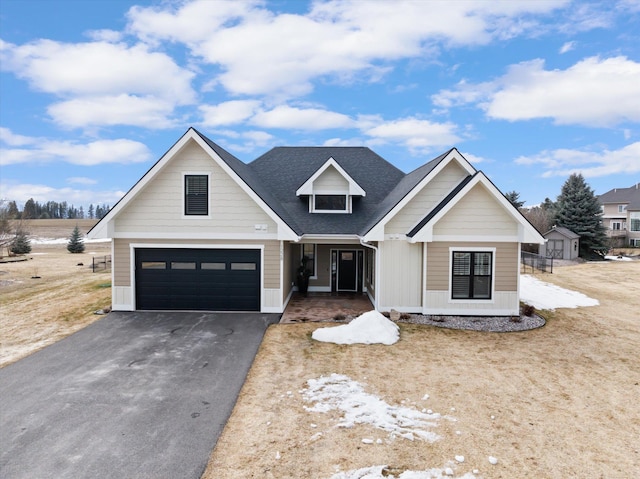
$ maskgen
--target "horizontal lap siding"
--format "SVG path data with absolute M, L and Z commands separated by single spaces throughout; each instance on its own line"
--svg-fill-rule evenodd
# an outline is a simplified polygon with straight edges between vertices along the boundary
M 348 190 L 349 182 L 333 167 L 329 167 L 313 182 L 313 191 L 320 191 L 345 192 Z
M 440 242 L 436 242 L 427 244 L 427 291 L 446 291 L 449 287 L 449 277 L 450 247 L 467 247 L 496 248 L 495 267 L 495 291 L 516 291 L 519 260 L 518 253 L 518 243 L 502 243 L 460 242 L 456 243 Z
M 134 239 L 114 239 L 114 251 L 115 257 L 113 262 L 114 274 L 114 286 L 131 286 L 130 276 L 131 272 L 130 267 L 130 244 L 133 243 L 154 245 L 152 244 L 168 244 L 167 241 L 143 239 L 138 240 Z M 263 244 L 265 245 L 264 252 L 264 288 L 280 289 L 280 242 L 275 240 L 271 241 L 256 241 L 244 240 L 237 243 L 243 245 L 255 245 L 257 249 Z M 220 240 L 216 241 L 207 241 L 171 240 L 170 244 L 177 247 L 195 244 L 204 246 L 223 245 L 233 249 L 233 242 Z
M 385 227 L 385 234 L 406 234 L 418 223 L 443 199 L 466 177 L 468 173 L 456 162 L 451 162 L 416 195 L 404 208 L 393 217 Z
M 479 184 L 474 187 L 435 224 L 433 232 L 434 236 L 443 235 L 467 235 L 471 237 L 486 236 L 508 236 L 515 237 L 518 233 L 518 224 L 514 217 L 509 214 L 490 192 L 485 189 L 483 185 Z
M 240 234 L 255 233 L 255 224 L 267 224 L 267 233 L 276 233 L 276 224 L 271 219 L 228 174 L 195 143 L 190 143 L 168 164 L 153 179 L 118 216 L 115 222 L 115 233 L 134 233 L 138 232 L 153 233 L 177 233 L 184 232 L 185 228 L 194 233 L 236 233 Z M 183 173 L 194 173 L 210 174 L 209 193 L 209 207 L 210 217 L 183 217 L 184 182 Z

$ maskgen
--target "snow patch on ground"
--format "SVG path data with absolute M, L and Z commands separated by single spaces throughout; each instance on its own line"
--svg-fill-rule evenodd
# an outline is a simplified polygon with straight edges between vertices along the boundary
M 335 327 L 325 327 L 317 329 L 312 333 L 312 338 L 318 341 L 340 344 L 380 344 L 391 345 L 397 342 L 399 338 L 399 327 L 394 323 L 377 311 L 373 310 L 362 314 L 349 323 Z
M 336 427 L 350 428 L 357 424 L 367 424 L 387 432 L 391 438 L 401 437 L 410 440 L 418 439 L 433 442 L 439 439 L 438 435 L 428 429 L 437 426 L 437 422 L 442 416 L 437 413 L 428 414 L 409 407 L 391 405 L 376 396 L 365 392 L 361 384 L 344 375 L 334 373 L 329 376 L 323 376 L 318 379 L 311 379 L 307 381 L 308 387 L 302 391 L 304 400 L 315 404 L 309 407 L 305 406 L 305 411 L 323 413 L 333 410 L 340 410 L 343 414 L 342 418 Z
M 604 258 L 608 260 L 619 261 L 634 261 L 630 258 L 625 256 L 616 256 L 608 255 Z
M 589 297 L 581 293 L 563 288 L 537 279 L 530 275 L 521 275 L 520 286 L 520 300 L 539 309 L 553 310 L 557 308 L 573 308 L 599 305 L 599 301 Z
M 388 466 L 384 465 L 380 465 L 334 474 L 330 479 L 445 479 L 474 479 L 477 477 L 469 472 L 461 476 L 454 476 L 452 471 L 449 467 L 442 469 L 437 468 L 421 471 L 406 471 L 397 476 L 387 473 Z
M 68 244 L 70 238 L 55 238 L 33 237 L 29 238 L 31 244 L 44 245 L 49 245 Z M 86 244 L 95 243 L 99 243 L 110 242 L 110 239 L 89 239 L 85 238 L 81 241 Z

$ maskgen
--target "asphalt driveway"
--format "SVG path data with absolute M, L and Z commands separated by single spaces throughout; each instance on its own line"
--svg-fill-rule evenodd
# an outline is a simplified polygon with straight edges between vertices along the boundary
M 5 479 L 22 478 L 195 478 L 199 478 L 205 469 L 210 454 L 229 416 L 267 326 L 278 320 L 278 315 L 254 313 L 207 313 L 113 312 L 90 326 L 59 342 L 0 370 L 0 477 Z

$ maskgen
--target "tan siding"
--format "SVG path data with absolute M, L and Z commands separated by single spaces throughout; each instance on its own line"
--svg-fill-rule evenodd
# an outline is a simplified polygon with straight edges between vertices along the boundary
M 114 286 L 131 286 L 130 281 L 130 243 L 147 244 L 165 244 L 168 242 L 160 240 L 138 239 L 114 239 L 114 251 L 115 257 L 113 262 L 114 272 Z M 254 245 L 258 247 L 263 244 L 265 245 L 264 252 L 264 288 L 280 289 L 280 258 L 279 241 L 257 241 L 243 240 L 236 242 L 241 245 Z M 198 240 L 194 242 L 203 247 L 223 244 L 228 245 L 233 248 L 232 244 L 228 241 L 218 240 Z M 185 240 L 172 240 L 170 244 L 177 247 L 190 245 L 195 241 Z
M 292 282 L 294 281 L 293 266 L 295 263 L 293 260 L 293 251 L 295 248 L 288 242 L 283 242 L 283 274 L 284 278 L 283 281 L 282 300 L 285 301 L 292 289 Z
M 322 286 L 326 287 L 330 286 L 331 277 L 330 276 L 330 271 L 331 253 L 332 245 L 324 244 L 318 244 L 316 247 L 317 262 L 316 263 L 316 279 L 310 279 L 310 285 L 315 286 Z
M 128 241 L 117 238 L 113 240 L 114 246 L 113 245 L 114 256 L 112 262 L 114 282 L 114 286 L 131 286 L 130 273 L 130 254 L 129 243 Z
M 477 184 L 434 226 L 433 235 L 444 235 L 495 236 L 513 236 L 518 234 L 518 223 L 483 185 Z
M 255 224 L 266 224 L 270 233 L 276 233 L 276 225 L 269 217 L 227 173 L 197 145 L 191 142 L 171 160 L 115 219 L 115 233 L 128 232 L 137 232 L 180 233 L 186 230 L 193 233 L 255 233 Z M 189 172 L 206 173 L 210 175 L 210 218 L 183 217 L 183 173 Z
M 349 184 L 347 180 L 332 166 L 330 166 L 314 181 L 313 186 L 314 192 L 330 191 L 331 192 L 347 192 Z
M 390 220 L 385 227 L 385 234 L 406 234 L 418 223 L 464 178 L 469 174 L 456 162 L 451 162 L 416 195 L 407 205 Z
M 516 291 L 519 259 L 518 254 L 518 243 L 503 243 L 459 242 L 455 243 L 436 242 L 427 244 L 427 290 L 434 291 L 446 291 L 449 287 L 449 247 L 477 247 L 496 248 L 494 285 L 495 283 L 495 291 Z

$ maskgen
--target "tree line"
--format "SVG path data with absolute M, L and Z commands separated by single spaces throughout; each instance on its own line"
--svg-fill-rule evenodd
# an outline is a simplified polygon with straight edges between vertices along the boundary
M 87 212 L 85 212 L 82 206 L 78 208 L 64 201 L 59 203 L 54 201 L 49 201 L 41 203 L 30 198 L 26 201 L 21 211 L 15 201 L 9 201 L 3 209 L 4 216 L 9 219 L 101 219 L 109 212 L 110 208 L 109 204 L 97 205 L 90 204 Z
M 520 201 L 517 191 L 506 192 L 505 196 L 527 219 L 542 235 L 556 226 L 562 226 L 580 235 L 580 247 L 579 256 L 585 258 L 604 255 L 610 246 L 606 234 L 606 230 L 602 222 L 602 210 L 597 197 L 582 175 L 574 173 L 565 181 L 555 202 L 547 198 L 539 205 L 528 208 L 524 207 L 524 201 Z M 526 250 L 526 244 L 522 248 Z M 537 251 L 537 245 L 533 249 Z

